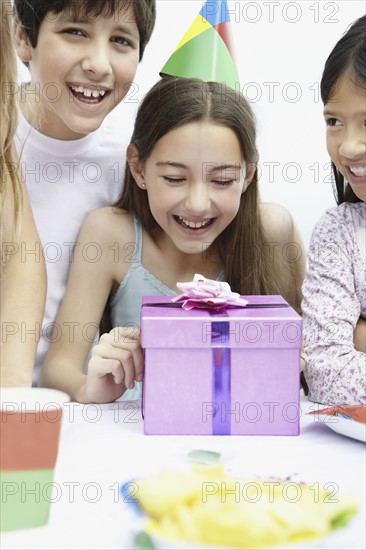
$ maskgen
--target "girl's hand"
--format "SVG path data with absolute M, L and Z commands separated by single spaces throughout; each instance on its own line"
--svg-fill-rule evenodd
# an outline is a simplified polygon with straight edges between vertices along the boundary
M 124 393 L 126 389 L 133 389 L 135 381 L 141 381 L 143 369 L 143 356 L 140 341 L 140 330 L 135 327 L 118 327 L 102 335 L 98 344 L 93 348 L 91 358 L 89 362 L 86 383 L 84 389 L 83 401 L 99 403 L 112 402 L 118 398 Z

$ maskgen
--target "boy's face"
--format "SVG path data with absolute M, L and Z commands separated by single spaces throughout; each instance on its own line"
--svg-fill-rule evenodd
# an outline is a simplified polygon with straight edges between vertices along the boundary
M 27 41 L 17 45 L 18 54 L 23 61 L 29 61 L 31 76 L 31 84 L 23 96 L 25 100 L 24 109 L 25 113 L 35 112 L 43 123 L 40 129 L 44 134 L 57 139 L 68 140 L 78 139 L 97 129 L 106 117 L 125 96 L 134 78 L 139 60 L 139 34 L 132 10 L 116 13 L 110 18 L 101 17 L 74 21 L 66 11 L 57 15 L 52 12 L 48 13 L 40 26 L 37 45 L 34 49 Z M 35 90 L 39 92 L 40 99 L 36 100 Z

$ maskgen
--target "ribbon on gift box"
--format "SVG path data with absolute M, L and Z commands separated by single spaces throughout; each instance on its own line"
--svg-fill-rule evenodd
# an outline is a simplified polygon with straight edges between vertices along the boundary
M 212 394 L 213 402 L 212 431 L 213 435 L 230 435 L 231 431 L 230 418 L 226 412 L 230 410 L 231 402 L 231 358 L 229 317 L 226 309 L 237 308 L 278 308 L 289 307 L 288 303 L 266 304 L 251 304 L 237 293 L 232 292 L 229 283 L 207 279 L 196 273 L 193 282 L 184 283 L 177 282 L 177 286 L 183 293 L 172 298 L 171 302 L 156 303 L 143 303 L 144 307 L 158 307 L 179 308 L 190 310 L 195 308 L 207 310 L 212 318 L 211 331 L 212 366 Z M 225 411 L 223 416 L 222 411 Z
M 211 341 L 212 357 L 212 390 L 213 404 L 212 429 L 213 435 L 230 435 L 231 429 L 231 425 L 229 415 L 225 413 L 230 409 L 231 399 L 231 356 L 229 326 L 229 319 L 227 313 L 222 313 L 217 315 L 227 316 L 225 320 L 216 321 L 212 321 Z M 221 414 L 224 410 L 224 415 Z
M 238 293 L 232 292 L 229 284 L 225 282 L 215 280 L 207 279 L 200 274 L 196 274 L 192 282 L 178 282 L 177 287 L 184 293 L 172 298 L 172 302 L 182 303 L 182 308 L 186 310 L 190 310 L 194 308 L 213 309 L 221 309 L 227 306 L 244 307 L 248 304 L 248 300 L 243 299 Z
M 266 304 L 254 304 L 243 298 L 238 293 L 232 292 L 229 283 L 207 279 L 200 274 L 196 274 L 192 282 L 178 282 L 177 287 L 184 292 L 172 298 L 170 302 L 156 303 L 145 303 L 144 306 L 155 307 L 182 308 L 185 310 L 198 309 L 202 309 L 218 311 L 224 311 L 228 308 L 235 308 L 239 307 L 252 308 L 278 308 L 289 307 L 288 303 Z

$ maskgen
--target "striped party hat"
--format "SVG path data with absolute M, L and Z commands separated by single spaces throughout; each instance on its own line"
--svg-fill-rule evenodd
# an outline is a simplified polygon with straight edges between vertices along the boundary
M 231 37 L 230 21 L 227 0 L 206 0 L 200 12 L 160 72 L 161 77 L 166 75 L 190 78 L 199 78 L 205 81 L 214 81 L 224 83 L 234 89 L 239 81 L 234 61 L 233 49 Z

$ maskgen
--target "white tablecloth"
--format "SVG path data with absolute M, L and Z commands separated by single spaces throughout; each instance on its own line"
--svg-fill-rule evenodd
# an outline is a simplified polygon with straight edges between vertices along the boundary
M 193 449 L 205 449 L 220 452 L 225 465 L 243 475 L 288 477 L 300 481 L 311 481 L 334 492 L 334 499 L 338 494 L 350 492 L 357 495 L 360 503 L 360 512 L 346 528 L 337 531 L 319 543 L 315 548 L 344 549 L 366 549 L 364 525 L 365 499 L 366 447 L 364 443 L 335 433 L 318 418 L 304 414 L 310 409 L 318 410 L 319 406 L 311 403 L 302 397 L 301 434 L 293 437 L 183 436 L 144 436 L 139 402 L 124 402 L 102 405 L 84 405 L 69 403 L 65 410 L 58 459 L 56 467 L 49 524 L 44 527 L 25 531 L 1 533 L 0 548 L 4 550 L 131 549 L 131 513 L 119 494 L 119 484 L 146 474 L 156 473 L 163 467 L 183 463 L 188 452 Z

